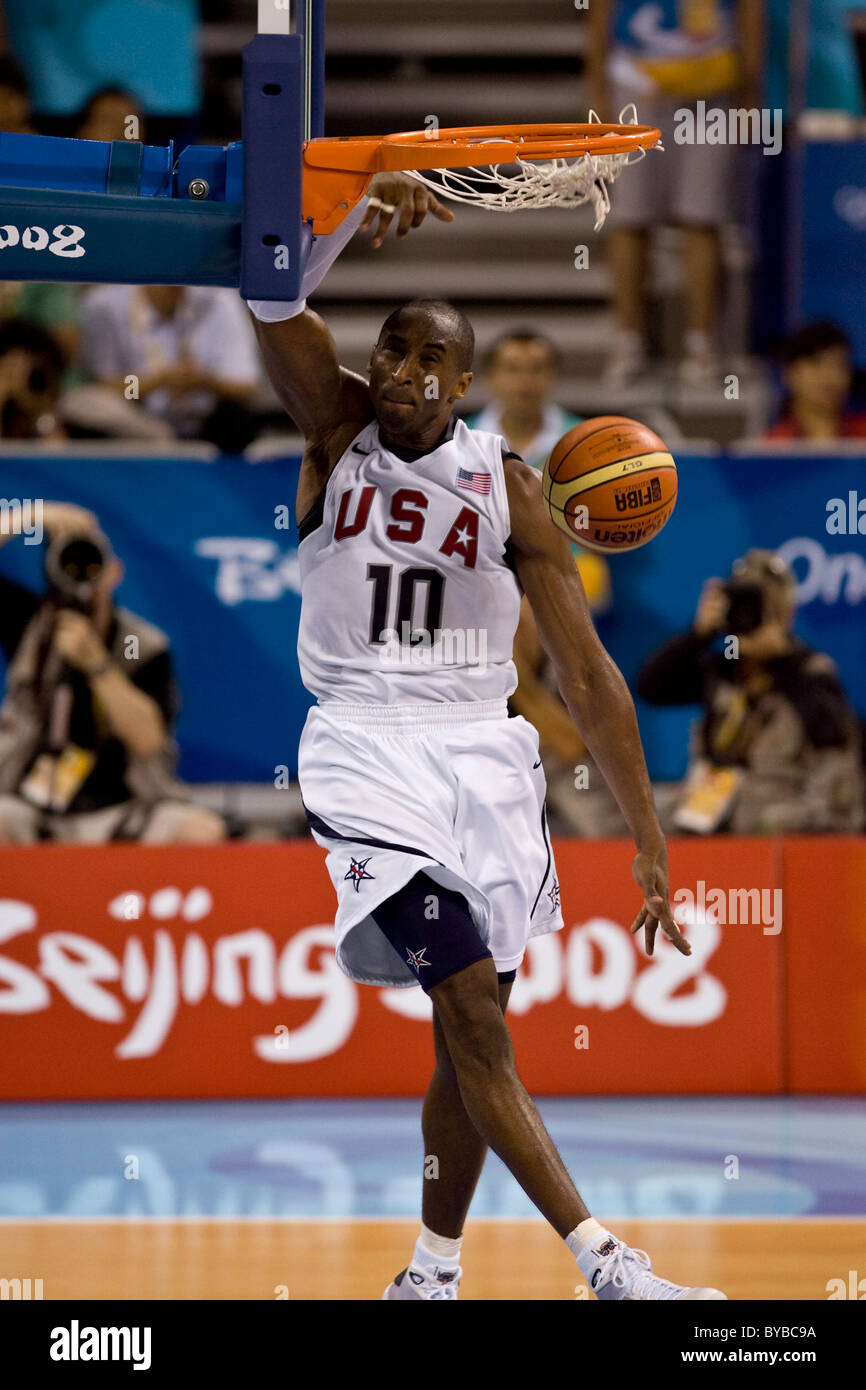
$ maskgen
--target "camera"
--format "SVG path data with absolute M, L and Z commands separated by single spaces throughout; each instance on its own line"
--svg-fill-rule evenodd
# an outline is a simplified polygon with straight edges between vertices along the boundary
M 56 607 L 76 611 L 88 617 L 92 616 L 96 585 L 110 558 L 110 552 L 104 539 L 91 532 L 78 534 L 66 532 L 49 541 L 45 557 L 45 572 L 50 588 L 50 600 Z
M 750 580 L 733 578 L 724 583 L 723 590 L 728 602 L 728 609 L 725 622 L 728 629 L 732 634 L 740 636 L 749 634 L 761 627 L 765 619 L 766 596 L 761 585 Z

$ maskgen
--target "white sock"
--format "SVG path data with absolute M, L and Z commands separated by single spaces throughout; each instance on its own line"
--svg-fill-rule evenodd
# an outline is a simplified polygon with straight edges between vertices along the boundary
M 459 1255 L 463 1240 L 462 1236 L 455 1239 L 438 1236 L 422 1223 L 420 1235 L 416 1243 L 413 1262 L 423 1268 L 432 1268 L 437 1265 L 447 1268 L 449 1265 L 456 1268 L 459 1262 Z
M 566 1244 L 577 1259 L 591 1243 L 610 1235 L 611 1233 L 596 1220 L 590 1217 L 581 1222 L 566 1238 Z

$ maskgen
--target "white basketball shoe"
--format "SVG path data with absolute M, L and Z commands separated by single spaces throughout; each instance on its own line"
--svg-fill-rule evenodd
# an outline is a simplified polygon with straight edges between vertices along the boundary
M 713 1288 L 679 1286 L 654 1274 L 648 1255 L 642 1251 L 635 1250 L 606 1234 L 583 1251 L 578 1260 L 579 1267 L 599 1300 L 643 1301 L 648 1300 L 679 1300 L 684 1301 L 727 1300 L 727 1295 Z
M 410 1264 L 407 1268 L 400 1272 L 386 1289 L 382 1296 L 382 1300 L 413 1300 L 418 1299 L 455 1301 L 458 1297 L 458 1285 L 463 1271 L 459 1266 L 454 1269 L 442 1269 L 437 1266 L 430 1270 L 426 1270 L 414 1264 Z

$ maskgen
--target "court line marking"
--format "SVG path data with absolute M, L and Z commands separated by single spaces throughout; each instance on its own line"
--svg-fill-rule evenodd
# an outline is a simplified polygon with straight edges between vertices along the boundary
M 214 1215 L 116 1215 L 80 1216 L 39 1214 L 15 1216 L 0 1215 L 0 1224 L 110 1224 L 139 1222 L 185 1224 L 214 1223 L 283 1224 L 351 1222 L 361 1224 L 393 1224 L 420 1221 L 420 1215 L 328 1215 L 312 1216 L 278 1215 L 268 1216 L 240 1214 L 236 1216 Z M 652 1224 L 760 1224 L 770 1222 L 837 1224 L 866 1224 L 866 1213 L 860 1216 L 777 1214 L 762 1216 L 719 1216 L 705 1215 L 649 1216 L 621 1215 L 605 1216 L 605 1222 Z M 498 1216 L 483 1214 L 468 1219 L 475 1224 L 487 1223 L 549 1225 L 542 1216 Z

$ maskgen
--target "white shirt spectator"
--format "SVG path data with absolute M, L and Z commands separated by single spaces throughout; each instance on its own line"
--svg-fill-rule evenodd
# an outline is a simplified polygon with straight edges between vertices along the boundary
M 144 387 L 156 374 L 187 363 L 235 386 L 261 387 L 262 379 L 255 335 L 245 306 L 234 290 L 227 288 L 185 287 L 174 313 L 165 316 L 154 307 L 142 286 L 104 285 L 87 292 L 82 303 L 82 354 L 85 367 L 99 381 L 116 382 L 135 375 Z M 180 395 L 164 388 L 142 393 L 142 404 L 149 412 L 171 423 L 181 435 L 189 436 L 219 403 L 219 392 L 196 387 Z
M 580 423 L 580 418 L 568 412 L 555 403 L 547 403 L 543 410 L 541 428 L 529 445 L 523 445 L 520 456 L 534 467 L 542 468 L 546 459 L 556 444 L 568 430 Z M 492 401 L 477 414 L 466 420 L 470 428 L 503 435 L 502 423 L 503 407 Z

